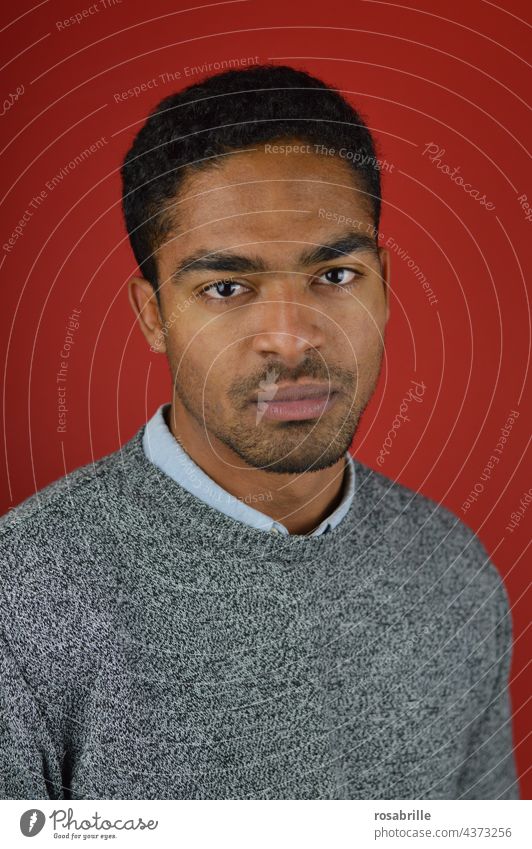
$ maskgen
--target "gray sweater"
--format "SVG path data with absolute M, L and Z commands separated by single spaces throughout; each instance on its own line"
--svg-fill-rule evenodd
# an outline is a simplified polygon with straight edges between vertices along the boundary
M 356 462 L 357 494 L 341 525 L 323 536 L 275 535 L 245 525 L 199 500 L 157 469 L 144 455 L 141 429 L 122 449 L 51 484 L 5 516 L 1 522 L 0 595 L 0 798 L 107 799 L 518 799 L 507 685 L 511 652 L 511 615 L 503 583 L 476 536 L 446 509 Z

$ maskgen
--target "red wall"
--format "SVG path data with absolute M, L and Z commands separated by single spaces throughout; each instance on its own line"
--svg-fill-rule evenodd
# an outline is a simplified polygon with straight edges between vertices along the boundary
M 296 64 L 344 90 L 366 117 L 391 168 L 384 171 L 383 240 L 394 238 L 392 314 L 384 376 L 353 447 L 362 461 L 444 503 L 478 533 L 505 580 L 511 598 L 515 640 L 511 691 L 522 796 L 532 799 L 531 749 L 530 677 L 525 671 L 532 649 L 527 633 L 532 602 L 528 579 L 531 505 L 516 528 L 508 528 L 530 485 L 524 454 L 529 434 L 530 400 L 524 393 L 529 358 L 530 314 L 524 278 L 532 240 L 532 218 L 518 198 L 527 191 L 527 112 L 524 102 L 529 90 L 527 0 L 505 0 L 505 10 L 481 1 L 413 0 L 411 9 L 385 2 L 284 2 L 273 0 L 213 3 L 192 12 L 183 0 L 62 2 L 40 4 L 25 0 L 3 11 L 4 91 L 20 95 L 4 104 L 2 247 L 2 358 L 5 365 L 2 470 L 6 483 L 1 505 L 3 512 L 63 473 L 113 450 L 132 435 L 159 404 L 170 397 L 165 359 L 150 353 L 133 321 L 124 285 L 135 268 L 121 219 L 118 168 L 132 137 L 154 104 L 168 93 L 200 77 L 185 68 L 245 57 Z M 402 425 L 382 467 L 375 460 L 412 378 L 426 383 L 423 402 L 410 405 L 410 422 Z M 68 316 L 80 309 L 66 380 L 66 432 L 58 433 L 57 375 Z M 466 512 L 461 507 L 480 478 L 512 410 L 518 412 L 496 464 L 484 475 L 483 490 Z M 438 160 L 485 197 L 484 205 L 422 153 L 430 142 L 445 151 Z M 47 185 L 76 155 L 103 136 L 99 149 L 50 189 Z M 408 259 L 424 273 L 438 301 L 431 305 Z M 145 92 L 120 101 L 117 94 L 145 83 Z M 92 8 L 80 22 L 65 26 L 63 19 Z M 162 82 L 163 74 L 175 74 L 177 82 Z M 18 239 L 11 236 L 25 215 Z

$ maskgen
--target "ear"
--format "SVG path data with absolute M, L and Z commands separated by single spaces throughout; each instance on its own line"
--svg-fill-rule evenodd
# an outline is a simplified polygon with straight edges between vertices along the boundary
M 380 247 L 378 248 L 381 267 L 381 278 L 383 282 L 384 291 L 386 306 L 386 314 L 385 321 L 388 321 L 390 313 L 390 293 L 391 271 L 391 263 L 389 251 L 385 248 Z
M 130 303 L 144 335 L 149 344 L 152 351 L 166 353 L 166 337 L 162 330 L 162 320 L 157 299 L 154 288 L 146 279 L 138 277 L 132 277 L 128 285 L 128 294 Z

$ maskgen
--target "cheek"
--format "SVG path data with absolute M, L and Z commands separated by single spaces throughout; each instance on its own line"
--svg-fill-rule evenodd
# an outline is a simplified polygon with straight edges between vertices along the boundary
M 207 398 L 213 401 L 221 395 L 233 376 L 237 374 L 238 362 L 235 362 L 235 347 L 227 344 L 215 331 L 214 326 L 207 328 L 201 325 L 196 326 L 186 320 L 178 330 L 174 327 L 167 340 L 167 356 L 174 381 L 184 389 L 189 397 L 197 399 L 200 403 L 207 403 Z
M 345 335 L 341 334 L 335 336 L 337 345 L 341 345 L 345 352 L 345 356 L 362 360 L 366 360 L 377 356 L 384 342 L 383 336 L 384 332 L 384 309 L 382 309 L 382 316 L 378 310 L 369 310 L 360 307 L 348 320 L 344 319 L 343 322 L 338 322 Z
M 194 321 L 192 310 L 186 310 L 186 304 L 175 304 L 169 314 L 171 319 L 166 322 L 168 326 L 167 345 L 167 353 L 172 364 L 184 366 L 188 362 L 195 362 L 201 359 L 201 351 L 206 348 L 206 333 L 202 329 L 201 325 Z

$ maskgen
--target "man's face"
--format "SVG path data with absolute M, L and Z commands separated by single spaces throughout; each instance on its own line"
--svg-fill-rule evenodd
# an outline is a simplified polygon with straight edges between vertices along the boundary
M 174 229 L 156 255 L 160 284 L 160 311 L 174 387 L 174 415 L 188 417 L 213 448 L 217 438 L 249 466 L 279 473 L 296 473 L 327 468 L 339 460 L 351 444 L 360 416 L 375 389 L 383 353 L 383 337 L 387 314 L 387 290 L 382 278 L 387 266 L 387 256 L 380 256 L 374 241 L 371 206 L 357 189 L 352 169 L 338 158 L 308 152 L 286 155 L 267 151 L 268 145 L 257 145 L 257 149 L 227 155 L 217 166 L 190 173 L 180 188 L 173 213 Z M 310 405 L 274 401 L 282 388 L 294 383 L 322 383 L 329 396 Z

